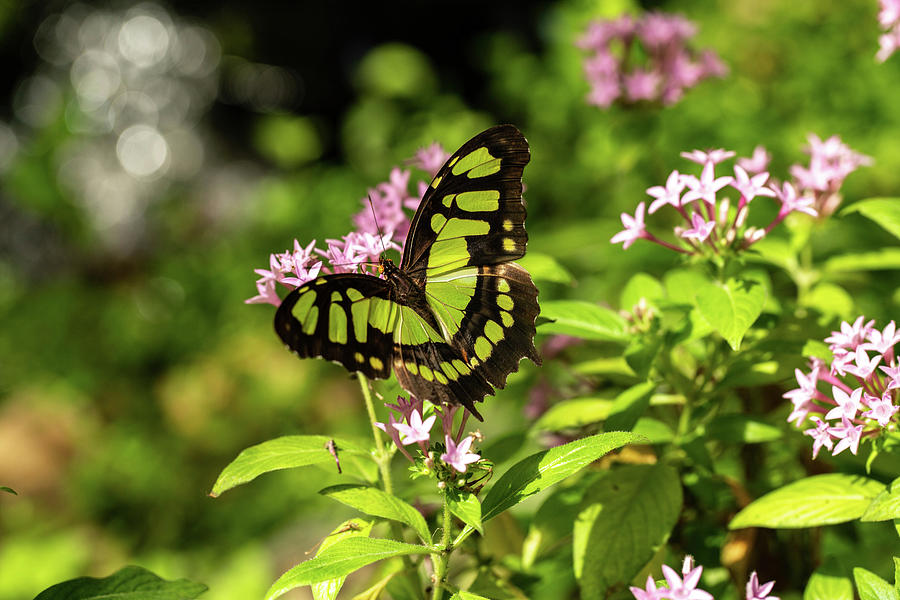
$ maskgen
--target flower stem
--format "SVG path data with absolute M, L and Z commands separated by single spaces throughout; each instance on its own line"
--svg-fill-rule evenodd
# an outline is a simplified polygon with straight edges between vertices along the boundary
M 377 418 L 375 414 L 374 406 L 367 378 L 360 373 L 358 377 L 363 395 L 373 435 L 376 450 L 375 457 L 381 475 L 384 491 L 393 495 L 393 488 L 390 470 L 390 457 L 386 451 L 384 445 L 379 429 L 375 425 Z
M 441 600 L 443 597 L 443 592 L 447 569 L 447 565 L 451 548 L 450 538 L 451 516 L 447 499 L 446 494 L 442 494 L 443 508 L 443 523 L 441 540 L 439 546 L 440 552 L 431 555 L 434 570 L 433 581 L 432 600 Z

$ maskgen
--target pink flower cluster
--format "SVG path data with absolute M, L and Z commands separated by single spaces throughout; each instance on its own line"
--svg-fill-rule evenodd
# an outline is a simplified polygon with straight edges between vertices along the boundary
M 893 348 L 900 340 L 900 335 L 893 320 L 882 331 L 874 327 L 874 322 L 861 316 L 853 323 L 842 322 L 840 331 L 835 331 L 826 339 L 833 354 L 830 365 L 818 359 L 812 359 L 810 372 L 805 374 L 799 369 L 794 370 L 798 387 L 785 393 L 784 397 L 791 400 L 793 409 L 787 420 L 801 428 L 808 417 L 814 427 L 805 430 L 804 434 L 813 438 L 813 459 L 823 446 L 836 455 L 847 449 L 856 455 L 861 439 L 876 438 L 883 430 L 896 428 L 900 396 L 900 368 Z
M 355 272 L 379 276 L 378 266 L 382 253 L 387 250 L 401 251 L 410 227 L 411 220 L 406 210 L 415 211 L 428 185 L 424 180 L 417 183 L 417 197 L 409 193 L 410 170 L 393 168 L 388 180 L 369 190 L 368 197 L 362 200 L 364 208 L 352 218 L 357 229 L 338 239 L 327 239 L 325 250 L 315 247 L 315 240 L 304 247 L 295 238 L 293 250 L 270 255 L 269 269 L 254 269 L 260 277 L 256 282 L 257 294 L 244 303 L 267 303 L 277 306 L 282 302 L 277 290 L 278 283 L 290 291 L 322 274 Z M 410 163 L 433 177 L 450 156 L 437 143 L 417 151 Z
M 900 49 L 900 0 L 880 0 L 880 8 L 878 16 L 879 23 L 884 31 L 879 38 L 879 44 L 880 48 L 876 54 L 876 59 L 880 62 L 884 62 L 898 49 Z
M 652 577 L 648 575 L 644 589 L 633 586 L 629 588 L 636 600 L 713 600 L 713 595 L 697 587 L 703 570 L 702 566 L 693 567 L 693 557 L 689 555 L 684 558 L 681 577 L 673 568 L 663 564 L 662 569 L 666 584 L 658 588 Z M 774 581 L 763 584 L 759 583 L 757 573 L 753 571 L 746 585 L 746 600 L 779 600 L 778 597 L 769 595 L 774 585 Z
M 707 77 L 723 77 L 727 72 L 727 68 L 712 50 L 704 50 L 698 54 L 688 47 L 688 43 L 697 31 L 697 27 L 683 16 L 650 11 L 637 18 L 625 15 L 613 20 L 593 21 L 576 44 L 591 53 L 584 63 L 584 70 L 591 88 L 587 98 L 588 103 L 604 108 L 616 101 L 627 104 L 643 101 L 659 101 L 669 106 L 680 100 L 685 90 L 696 85 Z
M 424 419 L 424 407 L 423 402 L 412 397 L 408 400 L 398 395 L 397 404 L 385 404 L 385 406 L 398 413 L 402 419 L 398 421 L 391 412 L 388 424 L 378 422 L 374 424 L 387 434 L 405 457 L 415 464 L 415 461 L 404 446 L 417 443 L 426 459 L 426 465 L 432 468 L 433 462 L 429 454 L 431 431 L 436 420 L 437 414 Z M 480 455 L 469 451 L 475 438 L 471 435 L 462 438 L 464 429 L 469 413 L 465 410 L 456 435 L 452 431 L 454 418 L 459 406 L 444 405 L 434 409 L 440 416 L 444 437 L 445 452 L 440 455 L 440 459 L 460 473 L 465 473 L 468 465 L 481 459 Z
M 840 201 L 839 189 L 847 175 L 860 166 L 871 164 L 871 159 L 855 152 L 834 135 L 823 143 L 816 135 L 810 135 L 808 151 L 811 157 L 809 166 L 795 164 L 789 169 L 794 179 L 781 183 L 770 179 L 766 169 L 771 156 L 759 145 L 750 158 L 737 158 L 732 175 L 716 176 L 716 165 L 735 156 L 735 152 L 722 149 L 681 153 L 684 158 L 703 166 L 700 176 L 672 171 L 664 185 L 648 188 L 647 192 L 653 199 L 648 210 L 645 202 L 640 202 L 634 216 L 622 212 L 621 219 L 624 229 L 611 238 L 612 243 L 622 243 L 626 250 L 638 239 L 644 239 L 685 254 L 697 255 L 744 250 L 764 237 L 792 212 L 802 212 L 815 217 L 832 213 Z M 652 214 L 668 204 L 684 218 L 684 224 L 675 227 L 676 244 L 664 241 L 647 231 L 644 219 L 647 212 Z M 750 203 L 757 197 L 774 197 L 780 204 L 779 211 L 766 228 L 760 229 L 746 225 Z M 727 187 L 736 193 L 738 199 L 734 206 L 728 197 L 719 198 Z
M 843 200 L 839 191 L 846 177 L 861 166 L 870 166 L 873 162 L 872 158 L 854 151 L 835 135 L 823 141 L 813 133 L 807 137 L 809 145 L 803 150 L 810 155 L 810 161 L 808 166 L 796 164 L 789 168 L 799 195 L 813 198 L 813 206 L 821 217 L 831 216 Z

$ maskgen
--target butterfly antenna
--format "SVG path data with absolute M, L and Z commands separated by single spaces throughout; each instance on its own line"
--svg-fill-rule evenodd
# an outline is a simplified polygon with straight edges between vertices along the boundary
M 374 204 L 371 197 L 371 193 L 367 197 L 369 202 L 376 228 L 382 247 L 382 252 L 385 253 L 386 249 L 384 242 L 384 237 L 378 223 L 376 213 L 374 209 Z

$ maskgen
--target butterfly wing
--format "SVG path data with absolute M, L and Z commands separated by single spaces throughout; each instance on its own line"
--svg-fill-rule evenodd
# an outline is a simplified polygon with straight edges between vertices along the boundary
M 508 374 L 518 369 L 519 360 L 525 356 L 540 365 L 540 358 L 534 346 L 535 320 L 538 313 L 537 290 L 526 270 L 512 261 L 524 255 L 527 239 L 524 224 L 526 212 L 522 200 L 522 172 L 530 157 L 527 141 L 514 126 L 504 125 L 489 129 L 463 145 L 445 164 L 431 183 L 413 220 L 400 268 L 423 286 L 428 306 L 439 328 L 431 334 L 437 356 L 429 349 L 411 349 L 402 329 L 397 330 L 400 346 L 395 348 L 395 356 L 401 351 L 414 358 L 395 367 L 399 381 L 416 396 L 463 404 L 477 415 L 472 404 L 499 387 L 504 387 Z M 419 376 L 423 365 L 434 371 L 434 363 L 456 367 L 458 385 L 449 388 L 435 376 L 432 381 Z M 437 339 L 450 347 L 438 347 Z M 417 374 L 410 365 L 420 368 Z
M 390 286 L 386 281 L 371 276 L 352 274 L 334 274 L 320 277 L 292 291 L 280 304 L 275 317 L 275 330 L 284 343 L 300 357 L 319 356 L 341 364 L 349 371 L 362 373 L 368 378 L 383 379 L 390 376 L 395 330 L 401 306 L 390 299 Z

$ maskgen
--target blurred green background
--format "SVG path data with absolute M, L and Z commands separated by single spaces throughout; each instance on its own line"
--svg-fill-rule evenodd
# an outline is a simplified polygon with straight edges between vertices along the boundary
M 577 297 L 616 306 L 622 284 L 638 270 L 660 275 L 679 257 L 640 242 L 627 252 L 605 242 L 620 228 L 618 214 L 633 209 L 673 168 L 688 169 L 679 151 L 722 146 L 747 157 L 758 143 L 773 152 L 772 175 L 786 179 L 788 164 L 802 161 L 806 134 L 840 135 L 851 147 L 875 158 L 875 164 L 849 177 L 844 202 L 900 192 L 900 57 L 877 65 L 876 0 L 718 0 L 650 2 L 568 0 L 559 2 L 316 3 L 240 3 L 142 4 L 0 3 L 0 52 L 7 66 L 0 138 L 0 482 L 20 495 L 0 494 L 0 600 L 28 598 L 57 581 L 86 574 L 105 575 L 127 564 L 138 563 L 166 577 L 189 577 L 210 585 L 209 600 L 255 598 L 350 512 L 328 505 L 315 491 L 339 480 L 332 470 L 274 473 L 214 500 L 206 496 L 218 472 L 244 447 L 292 432 L 364 437 L 366 426 L 357 384 L 335 365 L 291 357 L 272 332 L 273 307 L 242 304 L 255 293 L 253 271 L 296 239 L 320 240 L 345 234 L 365 192 L 422 146 L 438 140 L 448 151 L 495 123 L 514 122 L 530 141 L 533 158 L 525 173 L 530 248 L 555 256 L 575 275 L 578 285 L 541 287 L 542 298 Z M 704 82 L 673 107 L 599 110 L 586 104 L 581 52 L 573 44 L 590 19 L 644 9 L 680 12 L 700 25 L 696 45 L 715 49 L 732 71 L 725 79 Z M 883 324 L 898 313 L 897 271 L 873 271 L 838 281 L 851 304 L 831 307 L 832 318 L 863 313 Z M 881 248 L 893 239 L 860 216 L 826 222 L 814 240 L 816 256 Z M 524 421 L 522 410 L 535 369 L 529 365 L 510 388 L 486 404 L 488 438 Z M 654 215 L 658 231 L 671 227 L 663 215 Z

